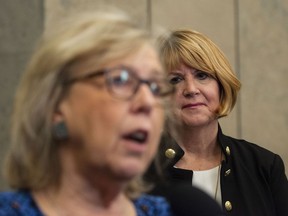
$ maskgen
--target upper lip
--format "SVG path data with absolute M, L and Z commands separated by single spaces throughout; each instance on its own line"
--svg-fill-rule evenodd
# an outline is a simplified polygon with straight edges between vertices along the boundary
M 200 102 L 196 102 L 194 103 L 190 103 L 182 105 L 181 109 L 182 108 L 183 109 L 191 107 L 193 107 L 201 105 L 205 105 L 205 103 Z

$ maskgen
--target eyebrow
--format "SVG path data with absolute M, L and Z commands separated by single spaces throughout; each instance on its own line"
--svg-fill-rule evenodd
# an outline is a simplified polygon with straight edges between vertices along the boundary
M 168 75 L 184 75 L 186 74 L 181 71 L 171 71 L 171 73 L 170 71 Z
M 200 69 L 191 68 L 190 70 L 189 73 L 192 73 L 193 74 L 201 72 L 209 74 L 211 73 L 204 71 Z M 180 70 L 174 70 L 170 72 L 170 74 L 181 75 L 185 75 L 187 73 L 189 72 L 187 72 L 184 72 Z
M 161 70 L 162 71 L 157 70 L 153 70 L 153 72 L 152 70 L 150 75 L 153 75 L 153 77 L 159 77 L 164 78 L 168 76 L 166 74 L 165 71 Z

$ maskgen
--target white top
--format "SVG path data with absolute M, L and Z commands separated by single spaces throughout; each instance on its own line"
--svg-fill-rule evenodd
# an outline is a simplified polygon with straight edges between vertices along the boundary
M 222 199 L 221 193 L 220 178 L 220 173 L 218 174 L 221 168 L 222 167 L 218 166 L 216 167 L 208 170 L 198 171 L 193 171 L 193 174 L 192 185 L 202 190 L 212 197 L 214 200 L 215 198 L 215 193 L 216 195 L 216 200 L 220 205 L 221 207 Z M 218 186 L 216 186 L 217 182 L 217 178 L 218 180 Z M 216 187 L 217 189 L 217 195 L 216 192 Z

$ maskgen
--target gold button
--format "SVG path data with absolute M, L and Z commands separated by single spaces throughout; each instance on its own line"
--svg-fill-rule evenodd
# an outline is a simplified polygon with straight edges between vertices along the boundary
M 165 151 L 165 156 L 170 159 L 173 159 L 174 158 L 176 153 L 173 149 L 170 148 Z
M 226 201 L 225 203 L 225 207 L 227 211 L 231 211 L 232 209 L 232 205 L 230 201 Z
M 231 169 L 229 169 L 225 171 L 225 176 L 227 176 L 231 173 Z
M 225 150 L 226 150 L 227 155 L 230 155 L 231 151 L 230 153 L 230 148 L 227 146 Z

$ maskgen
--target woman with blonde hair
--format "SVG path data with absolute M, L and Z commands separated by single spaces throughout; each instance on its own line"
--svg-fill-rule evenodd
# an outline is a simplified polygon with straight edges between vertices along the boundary
M 155 216 L 171 216 L 169 205 L 164 198 L 142 194 L 146 189 L 142 181 L 142 175 L 156 153 L 164 119 L 165 97 L 171 94 L 173 89 L 167 81 L 154 44 L 154 37 L 134 23 L 123 13 L 104 13 L 86 13 L 76 16 L 45 32 L 33 55 L 19 86 L 15 100 L 11 133 L 12 143 L 5 166 L 7 181 L 14 191 L 0 193 L 0 215 L 47 215 L 51 216 L 76 215 Z
M 211 40 L 201 33 L 188 29 L 180 29 L 168 33 L 160 38 L 160 54 L 170 82 L 177 89 L 172 97 L 172 105 L 171 112 L 168 116 L 166 132 L 162 140 L 158 157 L 160 169 L 172 185 L 176 182 L 186 183 L 199 188 L 204 191 L 220 204 L 227 215 L 236 216 L 242 215 L 249 216 L 288 216 L 288 184 L 283 162 L 279 155 L 273 153 L 255 144 L 242 140 L 233 138 L 223 134 L 218 120 L 231 112 L 237 100 L 237 95 L 240 88 L 240 82 L 237 78 L 224 54 Z M 161 184 L 154 190 L 165 194 L 161 189 Z M 146 176 L 152 177 L 153 169 Z

